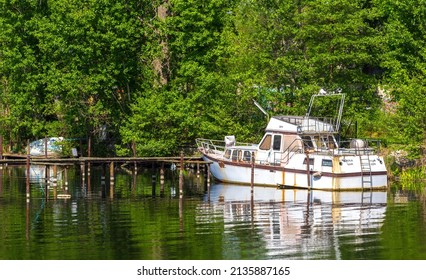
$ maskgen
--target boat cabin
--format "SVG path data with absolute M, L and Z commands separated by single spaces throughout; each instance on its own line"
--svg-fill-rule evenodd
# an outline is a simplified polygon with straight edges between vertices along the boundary
M 266 129 L 266 132 L 259 144 L 256 156 L 256 160 L 262 163 L 267 163 L 277 165 L 286 164 L 294 153 L 303 153 L 304 151 L 319 152 L 325 152 L 339 148 L 333 133 L 332 127 L 327 123 L 314 119 L 308 119 L 303 117 L 287 116 L 278 116 L 271 119 Z
M 226 149 L 224 154 L 224 158 L 235 162 L 243 162 L 250 163 L 252 160 L 252 153 L 254 153 L 257 151 L 256 147 L 250 146 L 231 146 Z
M 260 142 L 257 146 L 235 146 L 236 141 L 234 136 L 225 136 L 225 142 L 226 146 L 224 154 L 224 158 L 236 162 L 251 162 L 254 151 L 256 162 L 263 164 L 278 165 L 287 164 L 291 157 L 296 153 L 304 153 L 305 151 L 316 152 L 328 152 L 339 147 L 337 142 L 329 127 L 324 123 L 317 120 L 308 119 L 302 117 L 286 116 L 278 116 L 271 119 L 267 126 L 265 134 Z M 309 122 L 309 130 L 303 127 Z M 324 127 L 326 131 L 322 131 Z M 311 128 L 314 126 L 316 129 Z

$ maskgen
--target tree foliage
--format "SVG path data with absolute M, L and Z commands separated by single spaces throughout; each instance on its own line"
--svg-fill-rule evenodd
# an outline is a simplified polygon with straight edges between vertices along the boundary
M 74 139 L 92 138 L 105 153 L 149 155 L 175 155 L 184 145 L 193 145 L 196 137 L 219 138 L 232 133 L 244 141 L 257 141 L 263 132 L 266 117 L 252 104 L 255 99 L 271 114 L 305 114 L 310 96 L 321 88 L 332 90 L 339 88 L 347 94 L 343 132 L 348 137 L 357 135 L 385 137 L 389 143 L 407 143 L 415 147 L 423 143 L 425 132 L 423 111 L 426 105 L 422 100 L 425 69 L 425 4 L 423 0 L 410 1 L 344 0 L 300 0 L 296 1 L 274 0 L 171 0 L 85 1 L 67 0 L 0 0 L 0 128 L 4 139 L 12 143 L 48 136 L 61 136 Z M 384 110 L 387 101 L 395 104 L 392 110 Z M 355 123 L 360 124 L 356 132 L 349 128 Z

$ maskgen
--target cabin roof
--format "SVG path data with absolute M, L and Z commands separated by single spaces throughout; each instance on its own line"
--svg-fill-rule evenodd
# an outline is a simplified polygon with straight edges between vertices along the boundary
M 289 133 L 296 133 L 300 134 L 307 133 L 334 133 L 335 131 L 333 124 L 329 122 L 320 120 L 316 118 L 312 118 L 301 116 L 294 116 L 282 115 L 280 116 L 273 116 L 270 120 L 266 128 L 266 131 L 271 131 Z
M 299 116 L 273 116 L 270 120 L 266 128 L 266 131 L 273 131 L 284 132 L 297 133 L 297 127 L 301 125 L 303 120 L 303 117 Z

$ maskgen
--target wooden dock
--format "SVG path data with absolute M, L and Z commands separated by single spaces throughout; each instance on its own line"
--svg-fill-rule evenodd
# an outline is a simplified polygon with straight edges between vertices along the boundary
M 106 174 L 106 170 L 109 170 L 109 175 L 110 197 L 114 197 L 115 168 L 119 164 L 134 165 L 133 174 L 134 178 L 136 178 L 138 166 L 155 166 L 160 168 L 160 190 L 164 191 L 164 166 L 174 164 L 179 171 L 179 197 L 183 197 L 183 170 L 187 165 L 196 166 L 198 175 L 200 171 L 200 166 L 204 166 L 206 178 L 207 189 L 210 189 L 210 162 L 203 161 L 201 156 L 184 156 L 183 151 L 180 156 L 170 157 L 76 157 L 64 158 L 58 157 L 36 156 L 13 154 L 0 154 L 0 170 L 6 165 L 25 165 L 27 170 L 26 183 L 26 191 L 27 203 L 30 199 L 30 184 L 29 175 L 31 165 L 44 165 L 48 169 L 53 168 L 52 186 L 54 189 L 54 198 L 69 198 L 72 196 L 68 193 L 67 182 L 63 193 L 57 193 L 57 166 L 80 166 L 82 178 L 82 186 L 90 182 L 91 165 L 101 165 L 103 171 L 101 179 L 101 184 L 105 184 Z M 155 196 L 155 182 L 153 182 L 153 196 Z M 46 186 L 46 194 L 49 193 Z
M 140 164 L 147 163 L 180 163 L 182 159 L 186 163 L 195 163 L 206 164 L 206 162 L 202 160 L 201 156 L 191 156 L 169 157 L 74 157 L 67 158 L 55 157 L 32 156 L 13 154 L 3 154 L 2 158 L 0 158 L 0 164 L 26 164 L 29 158 L 30 164 L 48 164 L 52 165 L 57 164 L 68 164 L 70 165 L 84 163 L 107 163 L 111 162 L 126 163 L 136 163 Z

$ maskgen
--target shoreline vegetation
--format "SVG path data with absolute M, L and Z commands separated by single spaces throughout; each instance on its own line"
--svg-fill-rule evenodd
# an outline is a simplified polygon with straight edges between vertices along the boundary
M 311 96 L 323 88 L 328 91 L 340 89 L 346 94 L 341 130 L 342 139 L 363 138 L 380 139 L 383 152 L 387 155 L 391 179 L 425 178 L 426 114 L 426 88 L 425 84 L 426 50 L 426 7 L 422 1 L 404 0 L 336 0 L 277 1 L 254 0 L 153 0 L 105 1 L 89 0 L 24 0 L 20 1 L 0 0 L 0 132 L 4 151 L 23 152 L 28 142 L 47 137 L 63 137 L 71 141 L 64 143 L 64 151 L 71 156 L 71 148 L 78 146 L 80 153 L 93 156 L 175 156 L 187 147 L 194 147 L 196 138 L 222 139 L 226 135 L 239 135 L 239 141 L 258 143 L 266 125 L 265 115 L 252 104 L 254 99 L 270 115 L 304 115 Z M 318 116 L 332 116 L 336 110 L 330 106 L 319 106 Z

